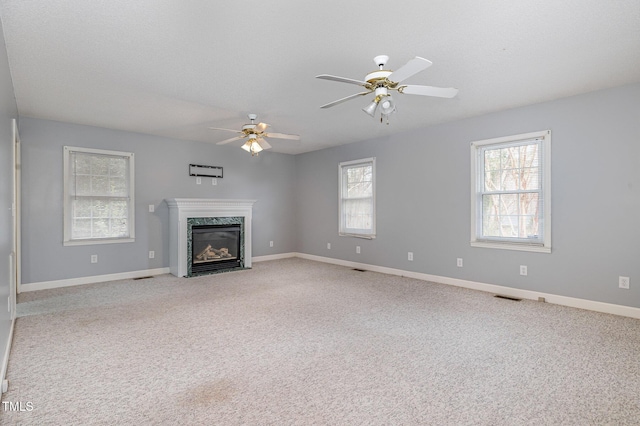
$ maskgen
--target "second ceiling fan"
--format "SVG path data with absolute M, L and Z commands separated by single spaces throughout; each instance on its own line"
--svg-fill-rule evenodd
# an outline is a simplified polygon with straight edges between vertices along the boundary
M 381 123 L 385 117 L 388 125 L 388 117 L 396 111 L 396 105 L 389 92 L 395 89 L 398 93 L 451 98 L 457 95 L 459 89 L 417 85 L 403 85 L 401 82 L 432 65 L 431 61 L 417 56 L 395 71 L 385 70 L 384 68 L 389 58 L 385 55 L 375 56 L 374 61 L 379 69 L 366 75 L 364 81 L 324 74 L 318 75 L 316 78 L 358 85 L 364 87 L 366 91 L 354 94 L 321 106 L 321 108 L 328 108 L 357 97 L 375 93 L 375 99 L 362 110 L 374 118 L 378 109 L 381 115 Z
M 217 145 L 221 145 L 247 138 L 246 142 L 240 147 L 243 149 L 252 154 L 252 156 L 256 155 L 263 150 L 270 149 L 272 146 L 266 141 L 265 137 L 285 139 L 296 140 L 300 139 L 300 135 L 286 134 L 282 133 L 266 132 L 269 125 L 265 123 L 254 123 L 258 116 L 255 114 L 247 114 L 251 122 L 244 125 L 240 131 L 223 128 L 210 127 L 210 129 L 228 131 L 240 134 L 239 135 L 216 143 Z

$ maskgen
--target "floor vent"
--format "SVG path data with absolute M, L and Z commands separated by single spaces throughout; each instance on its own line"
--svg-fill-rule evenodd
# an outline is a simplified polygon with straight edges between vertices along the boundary
M 147 276 L 143 277 L 133 278 L 133 280 L 137 280 L 150 279 L 154 277 L 151 276 Z
M 360 272 L 364 272 L 367 270 L 362 269 L 354 268 L 352 270 Z
M 515 301 L 521 301 L 522 299 L 514 297 L 512 297 L 504 295 L 496 295 L 493 297 L 504 299 Z

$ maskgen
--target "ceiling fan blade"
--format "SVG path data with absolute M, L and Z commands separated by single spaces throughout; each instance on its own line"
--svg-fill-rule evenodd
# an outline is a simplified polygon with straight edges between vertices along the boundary
M 316 78 L 328 80 L 341 82 L 359 85 L 361 86 L 365 86 L 369 83 L 362 81 L 348 78 L 340 77 L 326 74 L 322 74 L 317 76 L 316 77 Z
M 373 91 L 367 91 L 365 92 L 357 93 L 338 100 L 329 103 L 321 106 L 320 108 L 328 108 L 344 102 L 357 97 L 360 96 L 366 95 L 372 92 Z
M 258 141 L 257 142 L 260 146 L 261 147 L 266 150 L 272 148 L 272 147 L 264 138 L 260 138 L 256 140 Z
M 237 130 L 237 129 L 235 130 L 223 128 L 211 127 L 209 127 L 209 129 L 216 130 L 228 131 L 236 133 L 242 133 Z
M 387 79 L 394 82 L 400 82 L 427 68 L 432 65 L 432 62 L 426 59 L 416 56 L 416 57 L 407 62 L 405 65 L 390 74 Z
M 243 139 L 244 136 L 239 136 L 224 140 L 216 143 L 217 145 L 221 145 L 225 144 L 238 140 Z
M 294 140 L 300 140 L 300 136 L 298 135 L 289 134 L 277 133 L 268 133 L 264 135 L 271 138 L 287 139 Z
M 255 131 L 259 132 L 263 132 L 265 130 L 269 127 L 269 124 L 268 124 L 261 122 L 256 126 Z
M 455 88 L 445 88 L 429 86 L 413 85 L 407 85 L 399 87 L 399 91 L 404 94 L 409 94 L 440 97 L 447 98 L 451 98 L 456 96 L 459 90 Z

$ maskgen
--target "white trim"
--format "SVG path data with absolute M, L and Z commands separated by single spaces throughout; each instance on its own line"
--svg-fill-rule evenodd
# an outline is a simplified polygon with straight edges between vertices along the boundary
M 21 287 L 21 292 L 26 292 L 50 289 L 75 286 L 81 285 L 128 279 L 140 278 L 150 276 L 161 275 L 170 273 L 170 268 L 158 268 L 156 269 L 143 270 L 127 272 L 93 276 L 75 278 L 51 281 L 40 282 L 24 284 Z
M 76 278 L 23 284 L 20 292 L 27 292 L 75 286 L 120 280 L 167 274 L 171 273 L 169 267 L 128 272 Z M 276 260 L 297 257 L 295 252 L 277 254 L 253 257 L 251 261 L 258 262 Z
M 491 284 L 397 269 L 362 263 L 296 252 L 288 252 L 279 254 L 253 257 L 253 261 L 258 262 L 282 259 L 295 257 L 320 262 L 386 274 L 405 277 L 491 293 L 531 300 L 537 300 L 542 296 L 546 302 L 563 306 L 640 319 L 640 308 L 576 298 Z M 21 287 L 23 292 L 64 287 L 157 275 L 170 273 L 169 267 L 156 269 L 64 280 L 25 284 Z
M 371 162 L 375 162 L 375 157 L 370 157 L 368 158 L 354 160 L 342 162 L 339 163 L 339 167 L 341 168 L 344 166 L 349 166 L 354 165 L 367 163 Z
M 130 157 L 134 154 L 133 153 L 120 151 L 110 150 L 97 149 L 81 147 L 65 146 L 64 149 L 72 152 L 76 152 L 94 154 L 113 156 Z
M 489 145 L 493 144 L 497 144 L 505 142 L 513 142 L 515 143 L 532 139 L 540 138 L 544 138 L 550 135 L 550 130 L 545 130 L 543 131 L 539 131 L 521 134 L 488 139 L 475 141 L 471 142 L 472 145 L 477 146 Z
M 9 312 L 11 320 L 15 319 L 16 315 L 17 295 L 18 291 L 17 286 L 17 280 L 16 282 L 17 272 L 16 267 L 17 257 L 16 253 L 12 251 L 9 256 L 9 271 L 10 275 L 9 280 Z
M 131 152 L 113 151 L 80 147 L 64 146 L 63 149 L 63 214 L 63 246 L 89 245 L 115 243 L 125 243 L 135 241 L 135 154 Z M 128 197 L 129 201 L 128 206 L 128 222 L 129 236 L 121 238 L 112 238 L 72 239 L 72 223 L 69 191 L 70 155 L 75 152 L 111 156 L 126 157 L 128 160 Z
M 471 210 L 470 231 L 470 246 L 477 247 L 547 253 L 551 253 L 551 157 L 551 130 L 541 131 L 495 138 L 471 142 L 470 147 L 471 182 L 470 195 Z M 543 209 L 543 235 L 542 244 L 535 245 L 524 242 L 513 242 L 498 240 L 478 240 L 478 222 L 482 220 L 478 212 L 477 200 L 478 186 L 481 182 L 478 178 L 478 151 L 480 147 L 508 142 L 517 143 L 534 139 L 541 139 L 542 159 L 542 179 Z
M 284 253 L 269 255 L 260 256 L 252 257 L 252 261 L 255 262 L 259 262 L 277 260 L 296 257 L 296 253 L 292 252 L 288 252 L 290 253 Z
M 339 173 L 338 180 L 339 185 L 338 192 L 339 223 L 338 236 L 347 236 L 368 239 L 375 239 L 376 237 L 376 180 L 376 156 L 362 159 L 340 162 L 338 170 Z M 373 210 L 371 229 L 363 229 L 361 230 L 344 227 L 343 204 L 344 199 L 343 194 L 343 168 L 356 165 L 366 165 L 370 163 L 372 167 L 372 212 Z
M 322 262 L 387 274 L 406 277 L 476 290 L 513 297 L 538 301 L 538 297 L 543 297 L 547 303 L 611 314 L 640 319 L 640 308 L 595 301 L 539 292 L 465 280 L 397 269 L 319 256 L 300 253 L 296 253 L 296 257 Z
M 344 236 L 358 238 L 371 240 L 376 238 L 376 235 L 355 234 L 351 233 L 340 233 L 338 235 L 340 236 Z
M 16 314 L 17 294 L 20 288 L 21 272 L 21 148 L 18 125 L 16 119 L 12 119 L 13 144 L 12 169 L 12 216 L 12 248 L 10 269 L 11 273 L 10 282 L 10 307 L 11 319 L 15 318 Z
M 135 238 L 106 238 L 104 239 L 89 239 L 75 240 L 64 242 L 63 246 L 81 246 L 85 245 L 106 244 L 129 243 L 135 242 Z
M 6 392 L 5 386 L 5 382 L 7 379 L 7 371 L 9 359 L 10 352 L 12 344 L 15 323 L 15 319 L 12 319 L 8 338 L 6 343 L 5 352 L 3 358 L 2 368 L 0 380 L 1 390 L 0 394 Z
M 490 248 L 497 249 L 512 250 L 533 252 L 546 253 L 551 253 L 551 248 L 540 245 L 529 245 L 522 243 L 515 243 L 511 244 L 502 242 L 478 241 L 471 241 L 470 243 L 471 247 Z

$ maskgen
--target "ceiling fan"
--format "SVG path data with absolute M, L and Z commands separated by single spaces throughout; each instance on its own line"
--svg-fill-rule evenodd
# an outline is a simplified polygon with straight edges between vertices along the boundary
M 366 75 L 364 81 L 324 74 L 316 76 L 316 78 L 354 84 L 364 87 L 366 91 L 354 94 L 321 106 L 321 108 L 328 108 L 360 96 L 366 95 L 373 92 L 375 96 L 374 100 L 362 110 L 375 119 L 375 114 L 378 109 L 381 115 L 380 120 L 386 117 L 387 123 L 390 115 L 396 112 L 396 105 L 388 91 L 395 90 L 399 93 L 450 98 L 455 97 L 459 89 L 417 85 L 403 85 L 401 82 L 432 65 L 431 61 L 417 56 L 395 71 L 385 70 L 384 67 L 390 57 L 381 54 L 373 59 L 379 69 Z
M 256 114 L 248 114 L 251 123 L 243 125 L 242 129 L 240 131 L 223 128 L 210 127 L 210 129 L 228 131 L 240 134 L 239 136 L 234 137 L 218 142 L 217 145 L 222 145 L 239 140 L 247 138 L 246 143 L 240 147 L 250 153 L 252 156 L 256 155 L 263 150 L 269 149 L 273 147 L 264 139 L 266 137 L 284 139 L 297 140 L 301 139 L 299 135 L 288 134 L 271 132 L 267 133 L 266 129 L 270 126 L 263 122 L 256 124 L 254 120 L 258 119 Z

